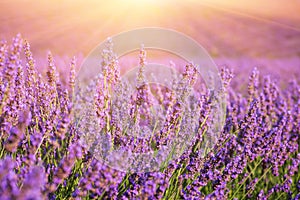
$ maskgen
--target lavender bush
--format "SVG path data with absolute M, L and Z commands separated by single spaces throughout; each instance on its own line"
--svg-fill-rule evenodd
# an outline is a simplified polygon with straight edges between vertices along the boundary
M 38 71 L 28 42 L 17 35 L 10 46 L 5 40 L 0 45 L 0 171 L 0 199 L 296 199 L 300 199 L 300 155 L 299 151 L 300 115 L 300 86 L 297 80 L 291 80 L 285 88 L 280 88 L 269 76 L 261 77 L 255 68 L 249 77 L 247 95 L 238 94 L 229 84 L 234 75 L 230 69 L 223 68 L 220 73 L 223 83 L 223 89 L 228 94 L 227 99 L 226 122 L 217 143 L 204 158 L 200 156 L 202 147 L 206 142 L 203 138 L 212 122 L 212 103 L 209 92 L 195 84 L 195 67 L 191 64 L 186 66 L 174 90 L 176 94 L 167 88 L 156 85 L 151 87 L 145 83 L 143 68 L 146 57 L 143 48 L 140 52 L 140 68 L 137 79 L 137 93 L 125 98 L 127 94 L 121 88 L 114 87 L 120 78 L 118 63 L 110 48 L 103 55 L 102 65 L 103 71 L 95 82 L 97 94 L 86 100 L 94 102 L 93 110 L 98 118 L 97 122 L 105 134 L 110 132 L 110 148 L 119 148 L 130 149 L 135 152 L 146 152 L 150 149 L 158 150 L 169 141 L 173 134 L 181 130 L 196 132 L 189 145 L 179 158 L 169 161 L 156 172 L 132 173 L 119 171 L 108 166 L 101 160 L 97 159 L 91 150 L 80 141 L 84 134 L 74 117 L 77 108 L 73 104 L 77 97 L 74 91 L 76 80 L 75 76 L 76 60 L 71 60 L 69 74 L 58 74 L 57 67 L 51 54 L 49 52 L 47 73 L 43 75 Z M 120 124 L 129 122 L 119 117 L 130 116 L 132 124 L 138 129 L 143 121 L 151 122 L 150 111 L 153 100 L 166 110 L 164 120 L 160 121 L 162 127 L 150 138 L 136 139 L 120 128 Z M 185 118 L 190 126 L 181 127 L 178 120 L 189 114 L 184 113 L 178 97 L 193 103 L 194 107 L 189 109 L 191 118 Z M 111 113 L 109 102 L 113 101 L 109 90 L 113 88 L 120 97 L 114 105 L 119 106 L 120 113 Z M 186 93 L 193 87 L 199 88 L 197 95 L 192 98 L 184 99 Z M 84 123 L 91 123 L 86 118 Z

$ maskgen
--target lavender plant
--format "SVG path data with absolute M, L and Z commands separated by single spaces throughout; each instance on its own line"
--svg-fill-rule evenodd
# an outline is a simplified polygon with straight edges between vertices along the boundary
M 300 149 L 299 145 L 300 121 L 300 86 L 297 80 L 292 80 L 285 88 L 281 88 L 269 76 L 261 77 L 255 68 L 249 78 L 247 95 L 236 93 L 230 84 L 233 77 L 232 71 L 226 68 L 222 69 L 220 75 L 222 79 L 224 92 L 228 93 L 227 100 L 226 121 L 216 145 L 211 148 L 205 157 L 201 156 L 202 147 L 207 141 L 203 139 L 213 121 L 213 104 L 208 90 L 199 90 L 190 98 L 187 94 L 195 87 L 196 71 L 192 64 L 188 64 L 172 90 L 163 86 L 148 84 L 144 73 L 146 54 L 144 49 L 140 50 L 139 69 L 136 79 L 136 87 L 132 88 L 120 80 L 120 66 L 110 44 L 102 55 L 101 65 L 103 70 L 90 85 L 90 94 L 75 94 L 76 71 L 76 58 L 71 59 L 69 72 L 59 74 L 55 62 L 50 52 L 48 55 L 46 75 L 41 73 L 36 65 L 28 42 L 18 34 L 10 45 L 4 40 L 0 45 L 0 199 L 295 199 L 300 199 Z M 139 152 L 157 151 L 172 140 L 173 135 L 183 133 L 195 133 L 190 140 L 190 146 L 183 151 L 180 157 L 168 160 L 157 172 L 124 172 L 111 168 L 105 161 L 97 158 L 97 153 L 102 155 L 113 149 L 129 150 Z M 96 141 L 100 136 L 93 132 L 100 129 L 102 137 L 110 142 L 104 151 L 82 143 L 82 139 Z M 145 122 L 156 128 L 153 133 L 141 138 L 127 132 L 128 125 L 133 133 L 143 129 Z M 93 105 L 86 110 L 97 116 L 96 120 L 82 117 L 79 124 L 76 112 L 81 109 L 77 105 Z M 160 111 L 157 122 L 150 116 L 156 108 Z M 183 107 L 183 101 L 187 103 L 191 107 Z M 154 102 L 159 105 L 159 109 L 152 106 Z M 82 103 L 74 105 L 73 102 L 78 100 Z M 111 106 L 119 107 L 112 111 Z

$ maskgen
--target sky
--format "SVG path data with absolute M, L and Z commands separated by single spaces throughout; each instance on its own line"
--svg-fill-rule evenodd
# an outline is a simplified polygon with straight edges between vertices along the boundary
M 296 0 L 285 1 L 281 0 L 274 1 L 268 0 L 262 1 L 226 0 L 212 0 L 208 1 L 194 0 L 181 1 L 177 0 L 114 0 L 110 1 L 94 0 L 87 1 L 55 0 L 51 1 L 3 0 L 0 3 L 0 35 L 2 39 L 10 40 L 15 34 L 19 33 L 30 42 L 35 55 L 45 55 L 49 50 L 54 54 L 62 56 L 70 56 L 79 54 L 86 55 L 97 45 L 110 36 L 128 30 L 144 27 L 159 27 L 173 29 L 181 32 L 197 40 L 214 57 L 240 57 L 244 56 L 253 57 L 292 57 L 300 55 L 300 16 L 297 12 L 300 8 L 300 1 Z

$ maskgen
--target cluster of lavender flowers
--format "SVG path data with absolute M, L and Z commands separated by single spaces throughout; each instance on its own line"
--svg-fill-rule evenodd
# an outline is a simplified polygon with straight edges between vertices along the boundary
M 159 149 L 169 142 L 174 135 L 182 131 L 195 133 L 188 146 L 178 158 L 170 160 L 156 172 L 123 172 L 112 168 L 96 156 L 89 146 L 83 144 L 81 138 L 94 141 L 98 136 L 91 134 L 85 137 L 83 130 L 77 122 L 75 116 L 78 109 L 75 105 L 76 60 L 72 58 L 69 68 L 69 75 L 59 74 L 53 56 L 48 53 L 47 72 L 44 76 L 38 70 L 28 42 L 17 35 L 10 46 L 5 40 L 0 45 L 0 199 L 296 199 L 300 199 L 300 137 L 300 86 L 297 80 L 291 80 L 283 90 L 268 76 L 260 78 L 258 70 L 254 69 L 248 80 L 247 95 L 238 94 L 229 84 L 234 75 L 230 69 L 223 68 L 220 73 L 223 83 L 223 89 L 227 94 L 226 121 L 216 145 L 211 148 L 205 157 L 202 156 L 203 139 L 213 121 L 213 104 L 209 92 L 201 87 L 194 97 L 186 97 L 196 83 L 196 68 L 189 63 L 179 78 L 175 79 L 172 90 L 158 85 L 151 86 L 146 83 L 144 71 L 146 57 L 144 49 L 140 51 L 140 67 L 136 80 L 136 92 L 129 97 L 126 85 L 116 86 L 120 81 L 119 64 L 110 47 L 102 54 L 102 71 L 93 84 L 96 92 L 94 96 L 86 95 L 85 101 L 93 101 L 93 110 L 98 120 L 83 119 L 83 124 L 96 123 L 110 143 L 107 149 L 130 149 L 134 152 L 145 152 Z M 142 129 L 144 122 L 153 127 L 161 127 L 149 137 L 134 137 L 126 132 L 126 126 L 134 127 L 133 132 Z M 154 103 L 165 109 L 164 116 L 153 117 Z M 112 112 L 112 104 L 118 107 L 117 112 Z M 119 98 L 113 98 L 111 94 L 112 89 Z M 190 109 L 183 105 L 193 105 Z M 186 126 L 179 126 L 183 121 Z

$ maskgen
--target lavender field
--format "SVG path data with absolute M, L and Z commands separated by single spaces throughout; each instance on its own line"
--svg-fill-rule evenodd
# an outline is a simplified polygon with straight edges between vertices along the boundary
M 119 15 L 111 15 L 110 11 L 116 10 L 117 1 L 112 4 L 93 1 L 87 4 L 80 2 L 72 4 L 66 0 L 61 7 L 56 3 L 34 3 L 27 1 L 18 1 L 19 5 L 36 6 L 36 14 L 26 9 L 16 9 L 12 3 L 2 1 L 1 13 L 0 74 L 0 200 L 21 199 L 121 199 L 231 199 L 300 199 L 300 37 L 299 17 L 292 14 L 297 4 L 283 6 L 281 0 L 270 7 L 275 10 L 264 11 L 268 4 L 262 3 L 260 10 L 249 2 L 248 9 L 233 1 L 231 5 L 217 0 L 215 4 L 194 2 L 173 4 L 168 1 L 160 4 L 145 1 L 149 11 L 135 1 L 120 10 Z M 224 104 L 224 123 L 217 123 L 215 101 L 211 92 L 203 83 L 196 65 L 175 58 L 163 52 L 153 52 L 141 46 L 139 50 L 125 58 L 118 58 L 114 51 L 114 44 L 108 41 L 106 47 L 98 56 L 99 71 L 84 91 L 78 89 L 78 78 L 82 72 L 82 64 L 90 49 L 110 35 L 139 26 L 160 26 L 175 29 L 191 36 L 206 49 L 218 67 Z M 119 166 L 130 165 L 129 170 L 120 170 L 103 158 L 111 152 L 116 150 L 135 154 L 154 152 L 153 165 L 142 170 L 136 160 L 129 162 L 124 155 Z M 179 71 L 174 75 L 166 85 L 147 83 L 147 64 L 153 61 L 162 63 Z M 173 145 L 173 137 L 179 140 L 174 142 L 187 144 L 177 157 L 164 157 L 159 153 L 168 145 Z M 131 86 L 122 79 L 133 66 L 138 66 Z M 136 10 L 130 15 L 126 15 L 131 4 Z M 218 135 L 214 143 L 210 143 L 214 134 Z M 159 166 L 154 163 L 160 159 L 164 160 Z M 152 79 L 158 78 L 159 74 L 154 73 Z M 75 13 L 80 13 L 83 17 L 79 19 Z M 59 21 L 61 15 L 67 19 Z M 172 13 L 170 18 L 164 13 Z M 107 22 L 102 24 L 101 17 Z

